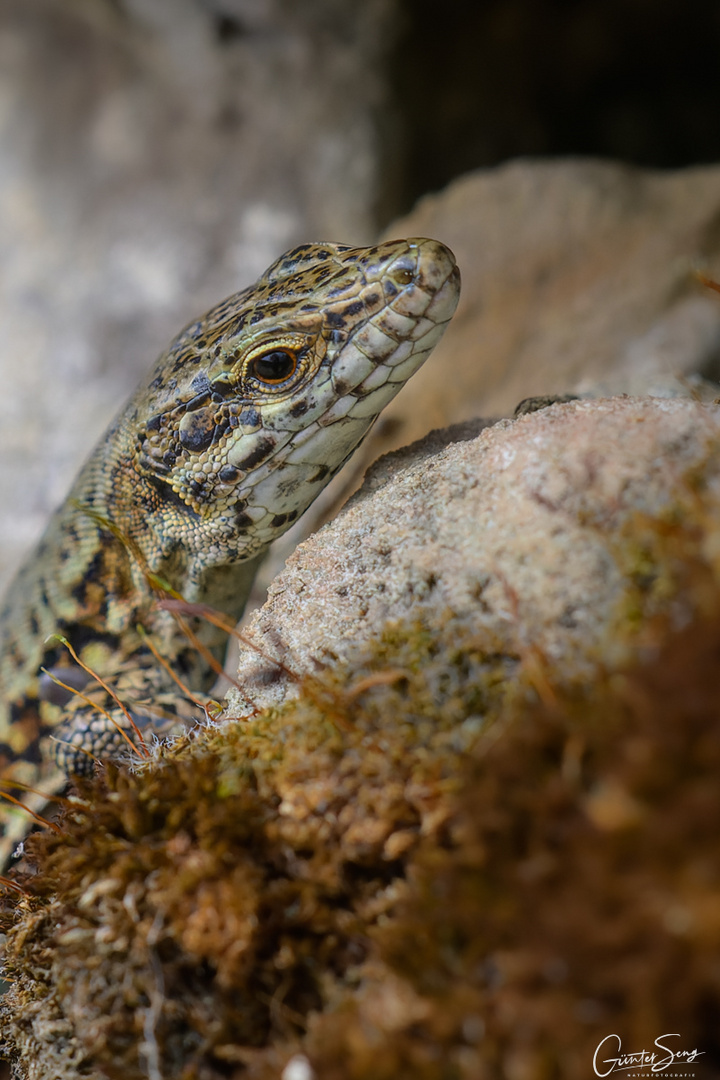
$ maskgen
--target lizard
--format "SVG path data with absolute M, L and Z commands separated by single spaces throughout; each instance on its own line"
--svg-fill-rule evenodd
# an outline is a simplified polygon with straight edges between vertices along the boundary
M 207 604 L 235 622 L 240 618 L 257 568 L 270 543 L 293 524 L 350 456 L 382 410 L 430 354 L 456 309 L 461 284 L 453 253 L 438 241 L 416 238 L 362 248 L 323 242 L 300 245 L 277 259 L 255 284 L 231 296 L 186 327 L 164 352 L 93 451 L 66 498 L 11 585 L 0 613 L 0 789 L 23 803 L 21 808 L 0 797 L 0 867 L 8 867 L 15 849 L 34 824 L 32 817 L 75 776 L 121 754 L 130 725 L 113 698 L 72 659 L 65 642 L 106 686 L 111 686 L 140 730 L 151 735 L 193 723 L 192 707 L 174 679 L 203 695 L 216 677 L 207 655 L 222 657 L 226 635 L 205 621 L 190 620 L 203 648 L 193 647 L 173 616 L 154 601 L 158 585 L 192 604 Z

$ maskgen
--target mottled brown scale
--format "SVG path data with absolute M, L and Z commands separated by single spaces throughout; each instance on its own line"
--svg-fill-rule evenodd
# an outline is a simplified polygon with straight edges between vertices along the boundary
M 112 722 L 88 706 L 72 688 L 92 697 L 127 728 L 127 722 L 113 700 L 77 666 L 53 635 L 64 635 L 84 662 L 113 688 L 148 738 L 198 719 L 198 713 L 148 647 L 146 635 L 182 681 L 202 697 L 215 679 L 210 665 L 155 600 L 159 580 L 189 601 L 208 604 L 236 619 L 241 613 L 258 564 L 269 544 L 303 512 L 363 438 L 378 413 L 434 347 L 458 300 L 459 276 L 451 252 L 433 240 L 401 240 L 364 250 L 326 243 L 303 245 L 281 257 L 253 286 L 226 299 L 183 330 L 163 354 L 87 460 L 68 497 L 13 582 L 0 617 L 0 785 L 11 791 L 13 780 L 51 794 L 62 788 L 66 773 L 86 771 L 93 759 L 126 751 Z M 24 813 L 0 804 L 0 863 L 5 864 L 30 822 Z M 205 624 L 192 627 L 211 654 L 221 657 L 225 643 L 217 629 Z M 58 692 L 41 667 L 68 681 L 71 690 Z M 375 358 L 368 343 L 376 339 L 393 345 Z M 35 811 L 46 800 L 14 790 Z M 402 365 L 402 378 L 389 379 L 394 364 Z M 422 319 L 417 339 L 408 332 Z M 370 365 L 373 381 L 364 387 Z

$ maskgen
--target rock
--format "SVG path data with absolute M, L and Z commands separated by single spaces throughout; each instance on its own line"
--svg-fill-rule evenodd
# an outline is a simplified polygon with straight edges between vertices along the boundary
M 701 474 L 704 498 L 717 501 L 720 491 L 716 446 L 720 431 L 720 409 L 683 399 L 618 398 L 562 404 L 487 428 L 472 424 L 455 433 L 459 439 L 439 451 L 433 438 L 380 460 L 337 519 L 299 547 L 270 588 L 267 604 L 249 620 L 240 657 L 237 678 L 242 690 L 230 693 L 231 711 L 246 715 L 251 708 L 278 704 L 297 692 L 299 676 L 351 658 L 390 623 L 417 620 L 438 628 L 450 620 L 458 629 L 493 640 L 499 653 L 522 657 L 533 651 L 569 681 L 586 677 L 600 663 L 619 662 L 614 650 L 619 624 L 626 639 L 639 588 L 661 603 L 663 585 L 672 571 L 663 559 L 642 569 L 643 519 L 666 520 L 692 499 L 690 476 Z
M 652 172 L 609 162 L 582 160 L 537 161 L 524 160 L 460 177 L 439 194 L 425 197 L 410 214 L 390 225 L 386 236 L 429 235 L 444 241 L 455 252 L 464 280 L 459 308 L 446 335 L 430 361 L 383 414 L 372 437 L 360 449 L 346 471 L 279 548 L 283 558 L 359 484 L 364 469 L 380 454 L 422 437 L 427 431 L 480 416 L 510 416 L 521 399 L 572 392 L 598 397 L 622 393 L 717 397 L 720 391 L 720 297 L 703 287 L 693 273 L 698 266 L 720 279 L 720 167 L 700 167 L 674 172 Z M 282 564 L 278 556 L 265 573 L 267 583 Z

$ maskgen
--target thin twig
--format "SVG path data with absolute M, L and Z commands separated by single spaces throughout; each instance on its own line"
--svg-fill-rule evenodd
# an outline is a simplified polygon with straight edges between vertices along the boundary
M 23 810 L 41 825 L 53 829 L 56 833 L 61 834 L 62 830 L 53 822 L 48 820 L 32 810 L 20 800 L 4 791 L 0 791 L 0 798 L 17 806 Z
M 142 625 L 138 624 L 136 628 L 139 635 L 150 650 L 155 658 L 160 663 L 187 698 L 200 708 L 205 709 L 205 703 L 196 698 L 187 686 L 180 678 L 166 659 L 161 654 Z
M 297 682 L 301 681 L 301 677 L 286 666 L 283 661 L 271 656 L 267 653 L 251 639 L 238 630 L 225 616 L 207 605 L 201 604 L 193 604 L 181 599 L 159 600 L 158 605 L 161 609 L 188 615 L 200 617 L 237 639 L 240 643 L 245 645 L 271 664 L 281 669 L 292 681 Z

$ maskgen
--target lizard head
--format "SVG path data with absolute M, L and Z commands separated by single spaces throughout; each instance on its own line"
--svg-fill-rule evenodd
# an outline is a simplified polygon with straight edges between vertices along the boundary
M 221 536 L 244 536 L 241 557 L 249 557 L 285 530 L 309 505 L 366 434 L 376 417 L 426 359 L 455 311 L 461 285 L 453 254 L 437 241 L 410 238 L 363 249 L 325 243 L 302 245 L 279 258 L 253 286 L 227 299 L 182 332 L 159 361 L 134 401 L 135 468 L 189 515 L 198 517 Z

